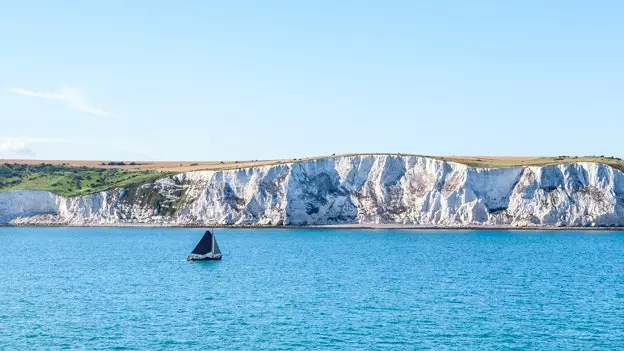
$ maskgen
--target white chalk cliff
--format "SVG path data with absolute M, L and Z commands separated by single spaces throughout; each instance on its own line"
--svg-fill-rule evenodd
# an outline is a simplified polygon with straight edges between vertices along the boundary
M 175 225 L 275 225 L 376 224 L 407 224 L 431 226 L 624 226 L 624 173 L 607 165 L 595 163 L 574 163 L 540 167 L 534 166 L 484 169 L 417 156 L 361 155 L 321 159 L 269 166 L 220 171 L 199 171 L 183 173 L 138 186 L 75 197 L 63 197 L 44 191 L 27 190 L 0 192 L 0 223 L 53 225 L 121 225 L 128 224 Z

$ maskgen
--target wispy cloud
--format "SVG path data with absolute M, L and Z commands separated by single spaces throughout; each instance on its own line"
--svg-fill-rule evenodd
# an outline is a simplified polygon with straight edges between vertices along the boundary
M 71 142 L 65 139 L 57 138 L 4 138 L 0 137 L 0 155 L 12 154 L 17 155 L 33 156 L 36 154 L 34 145 L 39 144 L 52 144 L 67 143 Z
M 121 159 L 129 160 L 150 161 L 159 159 L 146 149 L 133 144 L 122 141 L 109 141 L 89 139 L 69 139 L 61 138 L 0 136 L 0 157 L 7 158 L 25 156 L 32 157 L 37 155 L 37 151 L 41 151 L 43 147 L 47 151 L 51 150 L 50 146 L 64 144 L 64 149 L 54 149 L 63 153 L 52 157 L 56 159 L 61 159 L 72 158 L 71 153 L 67 155 L 68 150 L 66 146 L 73 148 L 80 148 L 80 150 L 89 150 L 96 153 L 93 154 L 108 160 L 113 155 L 109 151 L 114 150 L 121 152 Z
M 95 107 L 85 98 L 81 91 L 75 88 L 67 87 L 63 87 L 57 92 L 39 92 L 18 88 L 13 88 L 9 89 L 10 92 L 16 94 L 50 100 L 55 100 L 63 102 L 68 106 L 77 110 L 83 111 L 91 114 L 105 116 L 113 116 L 108 112 Z
M 0 154 L 10 153 L 15 154 L 31 156 L 35 154 L 33 149 L 26 142 L 22 140 L 6 140 L 0 143 Z

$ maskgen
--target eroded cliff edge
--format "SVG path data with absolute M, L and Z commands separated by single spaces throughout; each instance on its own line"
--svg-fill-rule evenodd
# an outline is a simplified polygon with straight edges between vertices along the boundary
M 475 168 L 456 163 L 415 156 L 361 155 L 319 159 L 285 164 L 221 171 L 198 171 L 178 174 L 138 186 L 75 197 L 64 197 L 45 191 L 24 190 L 0 192 L 0 223 L 51 225 L 263 225 L 402 224 L 440 226 L 624 226 L 624 173 L 607 165 L 596 163 L 573 163 L 541 167 Z

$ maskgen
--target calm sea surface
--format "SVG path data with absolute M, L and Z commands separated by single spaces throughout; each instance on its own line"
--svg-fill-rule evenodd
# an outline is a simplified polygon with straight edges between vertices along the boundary
M 200 349 L 249 350 L 290 349 L 573 350 L 624 350 L 624 232 L 430 231 L 400 230 L 217 230 L 216 234 L 225 259 L 219 262 L 185 262 L 185 257 L 204 232 L 196 229 L 46 228 L 0 228 L 0 349 L 15 350 L 34 349 L 139 350 Z

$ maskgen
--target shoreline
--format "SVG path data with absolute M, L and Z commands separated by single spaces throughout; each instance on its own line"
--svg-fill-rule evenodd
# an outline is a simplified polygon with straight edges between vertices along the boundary
M 473 225 L 463 226 L 440 226 L 424 225 L 402 224 L 349 224 L 292 226 L 256 225 L 204 225 L 148 224 L 140 223 L 134 224 L 130 223 L 116 224 L 97 224 L 83 225 L 61 224 L 21 224 L 1 223 L 0 227 L 62 227 L 85 228 L 189 228 L 246 229 L 326 229 L 367 230 L 421 230 L 436 231 L 440 230 L 455 231 L 480 230 L 499 230 L 524 231 L 624 231 L 624 227 L 594 226 L 484 226 Z

